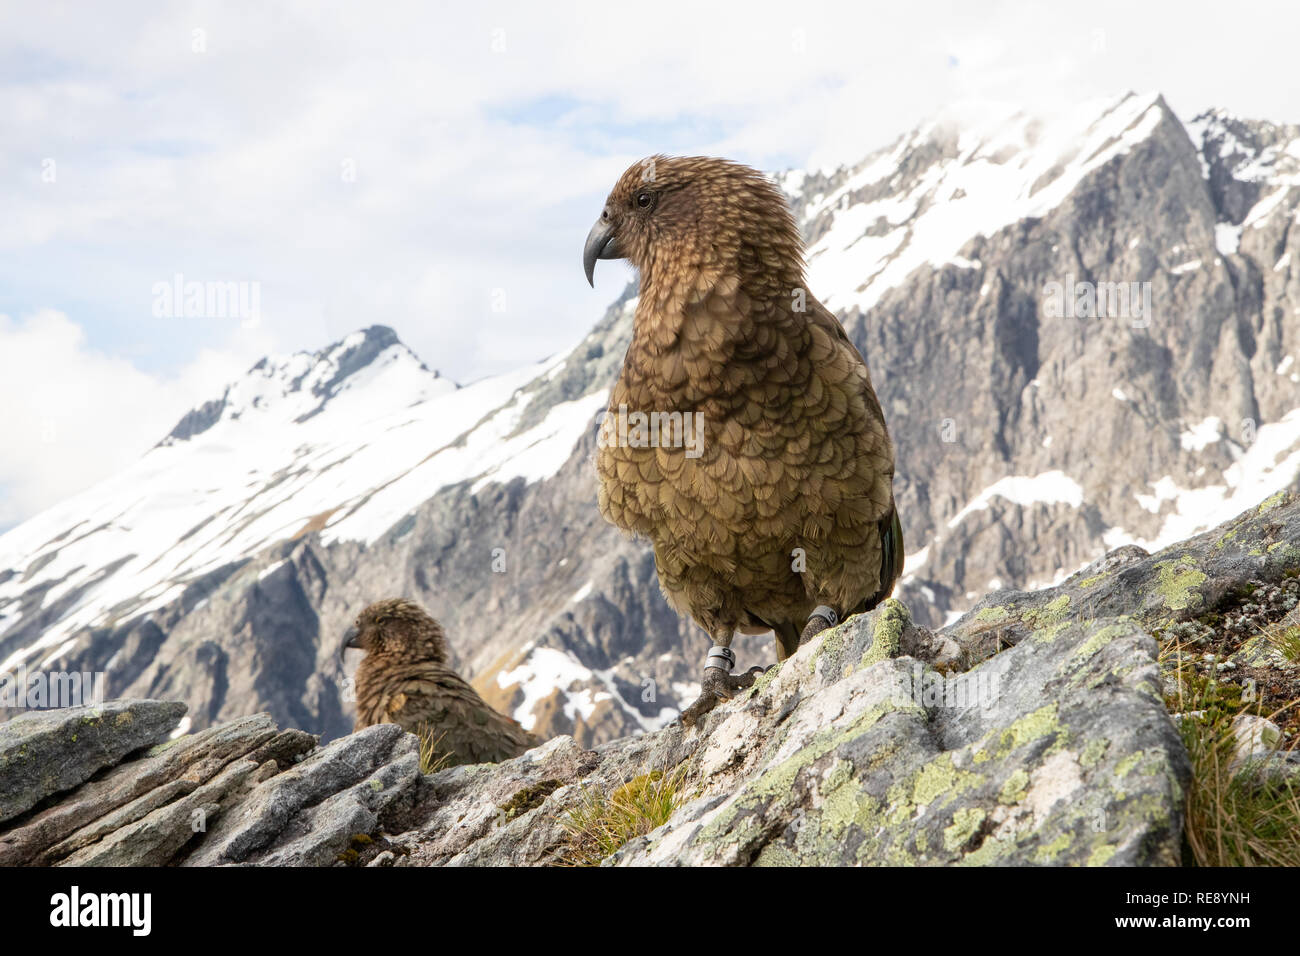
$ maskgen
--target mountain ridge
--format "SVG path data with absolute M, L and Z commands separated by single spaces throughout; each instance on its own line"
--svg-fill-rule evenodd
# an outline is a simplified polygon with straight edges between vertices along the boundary
M 924 626 L 951 620 L 989 590 L 1058 581 L 1117 545 L 1157 546 L 1293 484 L 1300 471 L 1300 399 L 1295 388 L 1300 262 L 1292 156 L 1300 154 L 1295 128 L 1204 113 L 1184 125 L 1158 94 L 1110 100 L 1095 116 L 1005 117 L 972 134 L 924 125 L 835 174 L 780 174 L 809 243 L 809 287 L 834 307 L 868 362 L 898 449 L 897 493 L 910 551 L 900 594 Z M 630 285 L 576 348 L 530 368 L 458 389 L 443 429 L 421 423 L 448 395 L 402 404 L 426 379 L 408 362 L 403 385 L 352 419 L 366 434 L 341 445 L 337 434 L 264 474 L 262 492 L 186 523 L 185 542 L 217 526 L 229 540 L 138 592 L 112 583 L 144 560 L 124 545 L 72 560 L 70 546 L 90 531 L 107 535 L 131 510 L 113 495 L 94 520 L 78 514 L 0 535 L 0 669 L 25 660 L 109 670 L 111 684 L 140 696 L 185 696 L 196 724 L 260 710 L 331 736 L 347 732 L 346 677 L 332 658 L 336 635 L 361 605 L 391 593 L 416 597 L 446 624 L 456 660 L 489 700 L 541 733 L 571 733 L 585 745 L 661 726 L 693 693 L 699 636 L 664 605 L 645 544 L 624 539 L 595 515 L 591 458 L 597 417 L 631 334 L 636 289 Z M 1066 279 L 1149 283 L 1155 308 L 1145 329 L 1106 316 L 1087 321 L 1047 315 L 1043 287 Z M 229 419 L 231 391 L 171 444 L 198 446 L 279 406 L 252 402 L 299 368 L 267 360 L 263 375 L 241 395 L 241 419 Z M 336 391 L 329 410 L 302 388 L 286 390 L 282 428 L 315 429 L 365 391 Z M 743 662 L 768 662 L 766 642 L 749 638 L 737 645 Z M 912 248 L 932 256 L 898 275 Z M 976 221 L 990 233 L 957 234 Z

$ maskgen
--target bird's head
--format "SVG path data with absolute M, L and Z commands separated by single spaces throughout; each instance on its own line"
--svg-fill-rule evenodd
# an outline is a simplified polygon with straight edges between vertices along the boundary
M 345 634 L 341 651 L 351 648 L 361 649 L 369 655 L 375 655 L 393 662 L 412 661 L 431 661 L 444 664 L 447 656 L 446 639 L 441 625 L 416 604 L 404 599 L 387 599 L 372 604 L 365 608 Z
M 727 274 L 762 275 L 781 294 L 802 284 L 803 244 L 786 199 L 773 182 L 751 167 L 712 157 L 666 157 L 659 154 L 636 163 L 622 175 L 610 193 L 601 214 L 587 237 L 583 256 L 585 273 L 591 283 L 597 259 L 627 259 L 641 274 L 643 294 L 648 282 L 661 281 L 705 287 Z M 751 294 L 762 294 L 762 289 L 750 289 Z

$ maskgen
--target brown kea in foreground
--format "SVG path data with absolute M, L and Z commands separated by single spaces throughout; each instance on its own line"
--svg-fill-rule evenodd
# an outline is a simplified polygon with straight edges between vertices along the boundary
M 355 677 L 357 713 L 354 730 L 380 723 L 396 723 L 406 731 L 432 739 L 436 755 L 446 755 L 445 766 L 494 762 L 514 758 L 542 741 L 488 705 L 477 692 L 447 666 L 447 645 L 442 626 L 414 603 L 400 599 L 389 599 L 369 605 L 345 635 L 344 648 L 359 648 L 366 652 Z
M 893 449 L 866 364 L 834 316 L 805 289 L 802 239 L 782 193 L 756 170 L 720 159 L 655 157 L 633 165 L 617 182 L 586 242 L 583 264 L 590 282 L 597 259 L 626 258 L 641 274 L 633 337 L 611 397 L 597 455 L 600 512 L 614 525 L 652 541 L 659 581 L 670 605 L 693 618 L 714 640 L 704 668 L 702 695 L 681 716 L 687 725 L 754 680 L 761 667 L 734 676 L 733 634 L 775 631 L 777 659 L 784 660 L 810 637 L 847 616 L 873 607 L 890 594 L 904 564 L 902 532 L 892 495 Z M 635 428 L 637 412 L 659 419 Z M 703 431 L 689 442 L 692 422 Z

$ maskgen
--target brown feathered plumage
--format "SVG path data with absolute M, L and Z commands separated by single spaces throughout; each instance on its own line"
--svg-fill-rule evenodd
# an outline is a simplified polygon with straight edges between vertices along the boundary
M 407 731 L 431 738 L 437 755 L 447 754 L 446 765 L 495 762 L 516 757 L 542 741 L 490 707 L 473 688 L 447 666 L 447 645 L 442 626 L 413 602 L 391 598 L 366 607 L 345 639 L 345 647 L 355 647 L 366 651 L 355 678 L 357 712 L 355 730 L 379 723 L 396 723 Z
M 672 607 L 694 619 L 721 646 L 728 647 L 735 632 L 776 631 L 778 660 L 789 656 L 807 636 L 838 618 L 872 607 L 890 593 L 902 569 L 903 541 L 892 493 L 893 449 L 865 362 L 833 315 L 805 288 L 802 239 L 782 193 L 756 170 L 720 159 L 657 157 L 633 165 L 617 182 L 583 252 L 589 279 L 598 258 L 627 258 L 641 275 L 634 334 L 612 396 L 597 458 L 600 511 L 611 523 L 652 540 L 660 583 Z M 648 447 L 629 429 L 627 441 L 610 427 L 622 413 L 625 421 L 636 412 L 701 414 L 703 430 L 696 458 L 680 447 Z M 686 714 L 689 722 L 754 678 L 733 677 L 714 665 L 705 671 L 704 694 Z M 822 605 L 836 612 L 808 619 Z

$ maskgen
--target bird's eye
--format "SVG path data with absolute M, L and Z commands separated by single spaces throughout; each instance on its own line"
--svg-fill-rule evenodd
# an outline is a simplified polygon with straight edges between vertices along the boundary
M 648 191 L 642 190 L 636 197 L 636 203 L 641 208 L 647 208 L 651 205 L 653 198 L 652 194 Z

